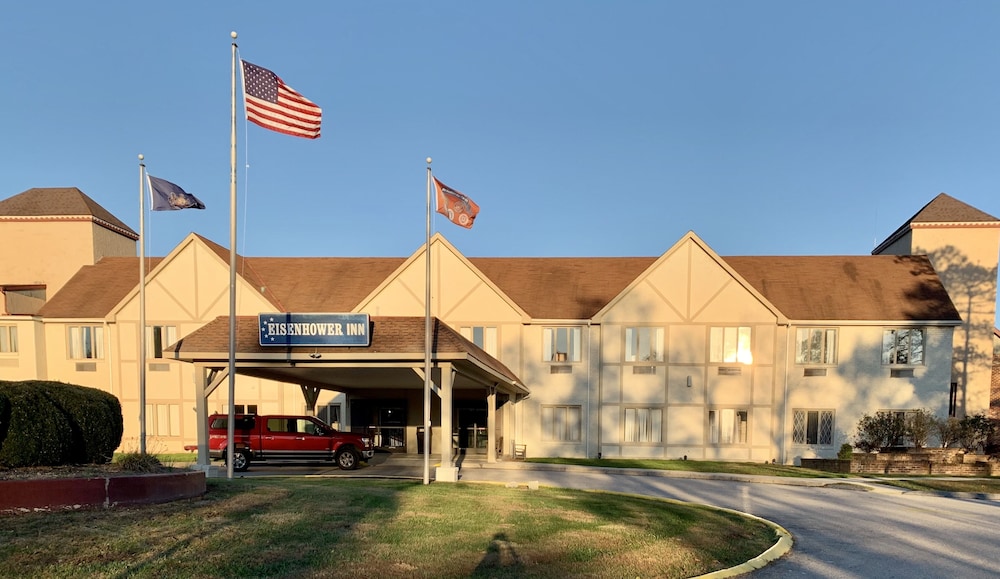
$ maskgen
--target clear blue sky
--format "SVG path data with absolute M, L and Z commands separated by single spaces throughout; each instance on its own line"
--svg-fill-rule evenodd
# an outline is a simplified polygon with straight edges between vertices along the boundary
M 314 142 L 246 125 L 238 97 L 239 251 L 252 256 L 408 256 L 424 242 L 426 156 L 439 179 L 472 197 L 483 208 L 472 230 L 458 228 L 436 215 L 433 225 L 467 256 L 659 256 L 690 229 L 720 254 L 865 254 L 941 191 L 994 215 L 1000 215 L 1000 74 L 1000 2 L 843 1 L 839 2 L 590 1 L 570 0 L 315 2 L 58 2 L 39 0 L 6 4 L 0 27 L 0 199 L 34 187 L 76 186 L 138 231 L 138 153 L 144 153 L 149 173 L 177 183 L 202 200 L 209 209 L 154 213 L 147 221 L 151 255 L 164 255 L 192 230 L 227 246 L 229 237 L 230 31 L 238 31 L 240 57 L 270 69 L 324 109 L 323 136 Z

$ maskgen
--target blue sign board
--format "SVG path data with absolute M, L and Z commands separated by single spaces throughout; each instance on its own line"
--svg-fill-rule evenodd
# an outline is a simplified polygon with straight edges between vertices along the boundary
M 368 314 L 334 313 L 260 313 L 259 318 L 260 345 L 266 346 L 370 346 L 370 323 Z

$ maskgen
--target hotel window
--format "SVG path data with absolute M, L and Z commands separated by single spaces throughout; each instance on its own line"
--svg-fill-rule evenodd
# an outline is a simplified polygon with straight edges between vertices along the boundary
M 179 405 L 173 404 L 147 404 L 145 413 L 147 433 L 156 436 L 180 436 L 180 418 Z
M 793 410 L 793 444 L 800 444 L 829 446 L 833 444 L 834 420 L 834 412 L 830 410 Z
M 663 361 L 663 349 L 664 329 L 659 327 L 630 327 L 625 329 L 625 362 L 634 362 Z
M 545 441 L 568 442 L 577 442 L 581 440 L 581 425 L 582 411 L 581 406 L 542 406 L 542 437 Z
M 258 405 L 254 404 L 234 404 L 234 414 L 257 414 Z
M 335 429 L 340 430 L 341 426 L 340 412 L 341 408 L 340 404 L 328 404 L 318 408 L 318 418 Z
M 710 332 L 710 355 L 709 362 L 714 363 L 731 363 L 752 364 L 751 339 L 751 327 L 711 327 Z
M 924 333 L 922 329 L 908 328 L 901 329 L 890 329 L 884 330 L 882 348 L 882 365 L 922 365 L 924 360 Z
M 624 442 L 629 443 L 662 443 L 662 408 L 626 408 L 624 412 Z
M 18 353 L 17 327 L 12 325 L 0 325 L 0 353 Z
M 581 329 L 577 327 L 549 327 L 543 329 L 543 362 L 579 362 L 581 358 Z
M 497 327 L 473 326 L 462 326 L 459 332 L 467 339 L 471 341 L 493 357 L 497 357 Z
M 748 411 L 744 409 L 720 409 L 716 410 L 709 410 L 708 416 L 709 428 L 709 439 L 711 444 L 746 444 L 748 440 Z
M 69 357 L 72 359 L 104 359 L 103 328 L 99 326 L 69 326 Z
M 163 348 L 176 342 L 176 327 L 172 326 L 148 326 L 146 333 L 146 357 L 159 358 L 163 358 Z
M 837 330 L 829 328 L 798 328 L 796 334 L 796 364 L 803 364 L 825 365 L 836 364 L 837 358 L 836 350 Z

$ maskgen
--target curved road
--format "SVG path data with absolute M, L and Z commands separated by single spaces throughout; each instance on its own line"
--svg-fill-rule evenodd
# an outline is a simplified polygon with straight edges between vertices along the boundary
M 541 485 L 631 493 L 724 507 L 759 516 L 779 524 L 791 533 L 795 542 L 790 554 L 749 575 L 755 579 L 797 577 L 849 579 L 864 578 L 943 578 L 964 579 L 1000 577 L 1000 502 L 910 493 L 869 485 L 870 492 L 859 490 L 867 487 L 830 480 L 831 486 L 793 486 L 786 483 L 804 484 L 808 482 L 786 479 L 785 484 L 773 484 L 774 479 L 760 478 L 750 482 L 669 476 L 639 476 L 580 469 L 562 471 L 518 469 L 479 468 L 462 470 L 461 481 L 521 482 L 538 481 Z
M 531 480 L 547 486 L 619 492 L 718 506 L 747 513 L 778 523 L 793 535 L 794 544 L 790 553 L 747 576 L 757 579 L 799 577 L 841 579 L 876 578 L 922 579 L 927 578 L 970 579 L 1000 577 L 1000 501 L 949 497 L 907 492 L 879 485 L 840 479 L 799 479 L 578 467 L 506 462 L 493 465 L 468 464 L 460 470 L 460 481 L 528 484 Z M 292 475 L 423 478 L 421 463 L 382 459 L 373 465 L 351 473 L 328 467 L 274 467 L 259 465 L 240 476 Z

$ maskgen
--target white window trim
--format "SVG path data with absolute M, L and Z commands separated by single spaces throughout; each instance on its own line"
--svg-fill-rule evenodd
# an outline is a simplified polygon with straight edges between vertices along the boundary
M 579 326 L 548 326 L 543 328 L 543 332 L 542 361 L 549 363 L 577 363 L 582 361 L 582 328 Z M 558 335 L 562 331 L 567 331 L 567 352 L 557 352 Z M 559 354 L 565 354 L 565 359 L 560 359 Z
M 578 443 L 582 441 L 582 434 L 584 417 L 581 405 L 562 405 L 554 404 L 550 405 L 542 404 L 541 409 L 541 434 L 543 442 L 558 443 Z M 564 437 L 552 435 L 558 427 L 563 431 Z M 546 420 L 551 421 L 551 426 L 547 425 Z M 557 417 L 561 412 L 562 418 Z
M 708 444 L 714 446 L 724 446 L 728 447 L 739 446 L 748 446 L 750 442 L 750 426 L 749 421 L 750 413 L 748 407 L 717 407 L 708 409 L 707 423 L 708 435 Z M 745 425 L 742 433 L 745 439 L 741 441 L 739 438 L 741 433 L 738 428 L 739 423 L 736 419 L 741 413 L 745 415 Z M 723 436 L 723 421 L 729 422 L 727 429 L 732 436 L 732 440 L 726 440 L 727 436 Z M 727 417 L 728 413 L 732 415 Z
M 883 328 L 883 334 L 880 353 L 881 357 L 880 359 L 883 366 L 887 366 L 901 368 L 914 368 L 924 366 L 926 357 L 927 332 L 925 328 L 919 327 L 899 326 L 901 327 L 889 327 Z M 917 362 L 909 361 L 901 363 L 897 361 L 886 361 L 886 333 L 904 331 L 910 332 L 915 331 L 920 332 L 921 337 L 920 352 L 920 360 Z M 911 346 L 910 354 L 912 359 L 912 348 Z M 895 354 L 895 343 L 893 346 Z
M 622 411 L 622 443 L 626 445 L 647 446 L 663 446 L 664 419 L 665 414 L 663 406 L 625 406 Z M 632 440 L 630 436 L 630 430 L 634 431 L 637 438 L 641 439 L 643 434 L 650 434 L 650 440 Z M 646 422 L 644 427 L 640 422 Z M 640 430 L 645 431 L 640 434 Z
M 836 412 L 832 409 L 795 408 L 792 414 L 793 419 L 792 428 L 792 444 L 795 446 L 822 447 L 826 448 L 834 446 L 836 438 Z M 808 442 L 808 418 L 810 413 L 816 413 L 817 421 L 817 443 L 812 443 Z M 824 414 L 829 415 L 830 425 L 830 438 L 828 443 L 821 442 Z M 804 415 L 804 420 L 802 424 L 802 435 L 801 442 L 796 440 L 796 416 L 800 414 Z
M 749 326 L 711 326 L 709 330 L 709 364 L 741 364 L 748 365 L 753 363 L 753 329 Z
M 796 366 L 836 366 L 838 358 L 839 329 L 835 327 L 816 327 L 806 326 L 796 328 L 794 348 L 795 362 Z M 800 332 L 808 332 L 810 341 L 813 333 L 821 332 L 823 341 L 821 352 L 822 361 L 814 361 L 801 359 L 801 345 L 802 341 L 800 338 Z M 832 334 L 832 348 L 830 344 L 831 338 Z
M 645 365 L 664 361 L 664 340 L 665 334 L 663 326 L 629 326 L 624 329 L 624 339 L 622 355 L 625 363 Z M 641 333 L 649 332 L 648 340 L 652 356 L 642 359 L 639 350 L 642 345 Z

